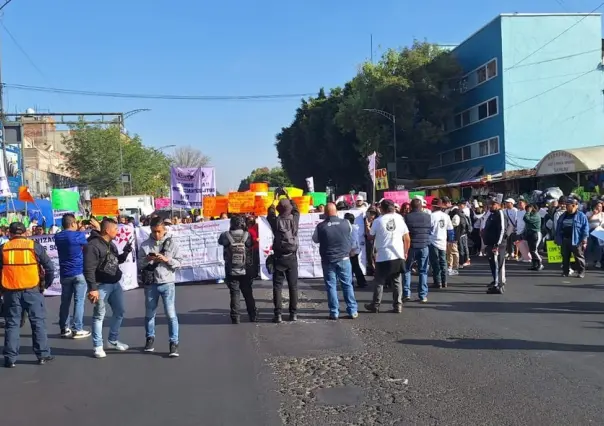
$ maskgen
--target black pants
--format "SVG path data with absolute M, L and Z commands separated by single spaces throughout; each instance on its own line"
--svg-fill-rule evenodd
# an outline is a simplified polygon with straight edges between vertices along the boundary
M 351 256 L 350 259 L 352 267 L 352 271 L 355 277 L 356 277 L 357 285 L 359 287 L 365 287 L 367 284 L 366 279 L 360 266 L 359 259 L 360 255 L 354 255 L 356 256 Z
M 499 247 L 491 245 L 486 245 L 486 252 L 493 279 L 492 285 L 496 287 L 506 283 L 506 278 L 505 265 L 506 261 L 505 256 L 505 252 L 507 245 L 505 240 Z M 496 254 L 493 250 L 498 247 L 498 251 Z
M 563 268 L 563 274 L 569 274 L 570 270 L 570 263 L 571 253 L 575 258 L 575 265 L 574 270 L 579 274 L 585 273 L 586 266 L 585 257 L 584 251 L 582 245 L 575 246 L 572 244 L 572 240 L 564 238 L 562 242 L 561 249 Z
M 459 254 L 459 264 L 462 265 L 469 261 L 470 259 L 468 243 L 468 236 L 469 235 L 465 234 L 460 236 L 460 238 L 458 242 Z
M 541 232 L 535 232 L 527 231 L 525 234 L 525 239 L 527 242 L 532 260 L 532 265 L 534 269 L 542 265 L 542 260 L 538 252 L 538 247 L 540 243 L 541 239 Z
M 248 314 L 251 318 L 256 316 L 256 309 L 255 300 L 253 296 L 252 285 L 253 278 L 250 274 L 243 276 L 227 276 L 225 280 L 227 286 L 230 292 L 230 315 L 232 319 L 239 319 L 240 302 L 241 294 L 243 294 Z
M 375 268 L 374 247 L 374 241 L 366 238 L 366 246 L 365 244 L 366 252 L 366 267 L 367 275 L 369 276 L 373 276 L 375 272 Z
M 297 313 L 298 295 L 298 266 L 297 255 L 294 254 L 289 256 L 279 258 L 275 257 L 275 268 L 273 276 L 273 293 L 274 311 L 275 315 L 280 315 L 282 310 L 282 290 L 285 279 L 287 280 L 289 291 L 289 313 Z
M 482 242 L 480 235 L 480 229 L 474 228 L 470 236 L 471 239 L 473 243 L 471 254 L 475 255 L 479 254 L 481 250 Z

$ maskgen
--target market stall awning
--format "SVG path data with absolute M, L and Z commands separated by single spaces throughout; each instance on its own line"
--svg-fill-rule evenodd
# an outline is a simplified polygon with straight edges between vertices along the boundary
M 546 155 L 536 166 L 536 176 L 543 176 L 559 174 L 573 173 L 597 170 L 604 167 L 604 144 L 599 146 L 553 151 Z

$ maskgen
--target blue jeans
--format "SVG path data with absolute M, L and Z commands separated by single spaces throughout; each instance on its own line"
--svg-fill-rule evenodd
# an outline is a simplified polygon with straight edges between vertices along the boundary
M 448 271 L 446 255 L 446 250 L 441 250 L 434 246 L 430 244 L 429 249 L 430 263 L 432 268 L 433 276 L 433 280 L 435 285 L 442 285 L 447 283 L 447 271 Z
M 146 338 L 155 337 L 155 318 L 159 300 L 160 296 L 163 303 L 165 313 L 169 320 L 169 342 L 178 344 L 179 340 L 179 326 L 178 319 L 175 307 L 175 283 L 166 283 L 164 284 L 153 284 L 145 286 L 144 290 L 145 294 L 145 324 Z
M 347 313 L 350 315 L 357 313 L 358 307 L 355 297 L 352 281 L 352 267 L 349 259 L 345 259 L 337 262 L 322 262 L 323 275 L 328 298 L 328 304 L 330 316 L 335 317 L 339 317 L 339 303 L 337 289 L 338 282 L 341 282 L 343 296 L 347 307 Z
M 84 306 L 87 289 L 87 284 L 83 275 L 81 274 L 76 276 L 63 278 L 61 280 L 61 301 L 59 319 L 59 324 L 61 331 L 70 328 L 70 324 L 73 320 L 73 331 L 81 331 L 83 327 Z M 69 314 L 72 297 L 74 300 L 73 314 L 71 318 Z
M 48 345 L 46 323 L 46 313 L 44 303 L 44 297 L 37 288 L 19 291 L 6 291 L 3 296 L 4 300 L 5 328 L 5 337 L 3 354 L 5 358 L 11 362 L 15 362 L 19 354 L 20 344 L 20 329 L 21 315 L 23 310 L 27 311 L 32 330 L 32 343 L 33 351 L 39 360 L 50 355 L 50 349 Z
M 118 340 L 119 332 L 123 319 L 125 313 L 122 286 L 118 283 L 111 284 L 99 284 L 98 288 L 99 294 L 99 299 L 95 305 L 93 311 L 92 338 L 94 347 L 103 347 L 103 322 L 106 312 L 107 303 L 112 309 L 112 315 L 108 340 L 114 342 Z
M 406 266 L 407 266 L 404 278 L 403 297 L 410 297 L 411 293 L 411 265 L 415 262 L 417 262 L 419 277 L 418 294 L 419 298 L 427 297 L 428 291 L 427 277 L 429 253 L 428 247 L 420 249 L 416 248 L 411 248 L 408 253 L 408 256 L 406 260 Z

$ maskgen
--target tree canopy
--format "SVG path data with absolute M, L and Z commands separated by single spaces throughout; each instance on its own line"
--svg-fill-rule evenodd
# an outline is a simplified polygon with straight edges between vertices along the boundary
M 105 126 L 82 124 L 72 126 L 70 136 L 66 138 L 64 142 L 68 151 L 62 154 L 66 157 L 66 170 L 73 174 L 79 185 L 87 186 L 94 195 L 122 195 L 120 151 L 120 146 L 123 159 L 123 172 L 131 174 L 132 184 L 132 193 L 158 195 L 168 188 L 169 176 L 169 159 L 158 150 L 144 146 L 138 135 L 131 137 L 123 133 L 118 125 Z M 127 185 L 127 194 L 131 190 Z
M 335 185 L 345 191 L 367 189 L 370 184 L 367 168 L 367 156 L 374 151 L 380 153 L 380 167 L 386 167 L 387 162 L 394 162 L 393 143 L 393 123 L 387 117 L 365 110 L 374 109 L 393 115 L 396 121 L 397 149 L 399 177 L 420 178 L 425 176 L 433 144 L 446 143 L 445 122 L 451 115 L 457 103 L 458 96 L 453 84 L 461 75 L 461 69 L 450 53 L 430 43 L 416 41 L 412 46 L 397 50 L 388 50 L 377 63 L 364 63 L 352 80 L 326 94 L 321 88 L 317 96 L 302 100 L 291 125 L 282 129 L 276 137 L 276 148 L 284 170 L 296 185 L 302 185 L 306 177 L 313 176 L 318 191 L 327 185 Z
M 291 182 L 281 167 L 277 167 L 270 169 L 266 167 L 254 169 L 249 176 L 241 180 L 238 191 L 248 191 L 250 183 L 268 182 L 269 187 L 286 186 L 291 186 Z
M 190 146 L 182 146 L 176 148 L 170 157 L 172 165 L 179 167 L 192 168 L 196 168 L 203 167 L 209 164 L 210 158 L 204 155 L 200 150 Z

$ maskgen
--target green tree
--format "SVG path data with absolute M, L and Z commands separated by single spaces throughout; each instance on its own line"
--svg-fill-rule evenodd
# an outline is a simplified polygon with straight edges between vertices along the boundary
M 68 150 L 63 154 L 66 158 L 66 171 L 71 172 L 77 180 L 78 184 L 87 186 L 95 196 L 112 195 L 122 195 L 122 186 L 120 180 L 121 171 L 120 148 L 122 153 L 124 172 L 131 174 L 133 193 L 138 194 L 160 195 L 168 186 L 169 176 L 169 159 L 158 150 L 144 146 L 138 134 L 132 137 L 122 133 L 118 125 L 104 126 L 82 124 L 72 126 L 70 134 L 64 142 Z M 127 192 L 130 193 L 128 184 Z
M 250 183 L 258 183 L 267 182 L 269 187 L 286 186 L 292 186 L 291 182 L 281 167 L 275 167 L 271 169 L 267 167 L 254 169 L 249 176 L 241 180 L 238 191 L 248 191 Z
M 433 44 L 415 41 L 411 47 L 406 47 L 401 50 L 388 49 L 377 64 L 365 63 L 350 83 L 350 91 L 341 104 L 335 121 L 345 130 L 355 131 L 359 142 L 358 151 L 363 157 L 376 150 L 382 155 L 382 165 L 394 161 L 393 136 L 393 123 L 385 117 L 365 110 L 376 109 L 395 115 L 396 123 L 397 154 L 400 171 L 402 163 L 408 163 L 410 171 L 409 178 L 420 178 L 426 176 L 428 164 L 434 151 L 434 144 L 446 143 L 445 122 L 451 116 L 458 102 L 458 93 L 454 86 L 461 75 L 461 69 L 453 56 L 447 51 Z
M 301 106 L 297 109 L 295 119 L 289 127 L 284 128 L 276 137 L 276 148 L 284 169 L 297 187 L 305 187 L 305 178 L 313 176 L 316 190 L 321 191 L 328 185 L 335 185 L 339 191 L 347 192 L 351 189 L 362 190 L 369 185 L 366 169 L 366 160 L 359 154 L 357 137 L 353 129 L 343 129 L 336 123 L 335 118 L 341 104 L 348 94 L 350 87 L 332 89 L 328 96 L 322 88 L 317 96 L 302 101 Z

